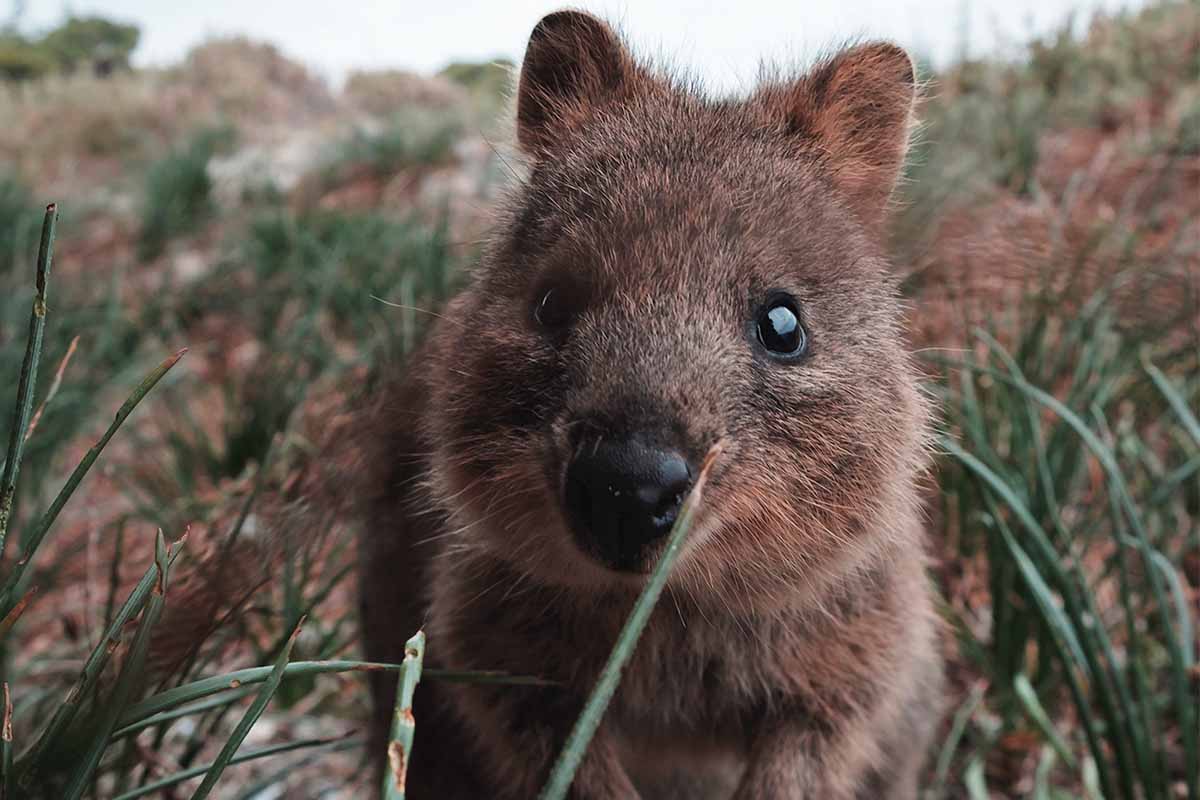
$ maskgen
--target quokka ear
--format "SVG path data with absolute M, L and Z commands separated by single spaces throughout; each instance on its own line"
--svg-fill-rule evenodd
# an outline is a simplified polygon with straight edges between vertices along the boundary
M 791 133 L 810 141 L 820 151 L 836 185 L 864 221 L 873 225 L 883 221 L 907 151 L 916 91 L 914 66 L 906 51 L 892 44 L 879 42 L 861 45 L 845 50 L 793 83 L 765 88 L 755 98 L 773 117 L 781 117 Z
M 543 156 L 565 138 L 570 137 L 596 108 L 628 96 L 641 76 L 639 69 L 617 36 L 606 23 L 586 13 L 575 11 L 562 11 L 548 14 L 536 25 L 530 37 L 520 75 L 517 105 L 517 137 L 520 148 L 533 157 Z

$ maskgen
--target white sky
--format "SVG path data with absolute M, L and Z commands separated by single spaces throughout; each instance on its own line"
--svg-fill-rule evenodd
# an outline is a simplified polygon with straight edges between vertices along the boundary
M 70 10 L 77 14 L 99 13 L 140 24 L 144 38 L 134 60 L 144 65 L 174 62 L 191 46 L 210 36 L 239 33 L 273 42 L 336 83 L 351 69 L 401 67 L 430 72 L 453 60 L 483 60 L 503 55 L 519 61 L 527 35 L 540 16 L 565 4 L 548 0 L 343 0 L 335 3 L 303 0 L 93 0 L 25 0 L 24 29 L 38 29 L 56 23 Z M 1035 33 L 1055 29 L 1074 9 L 1077 26 L 1099 8 L 1114 10 L 1140 5 L 1140 0 L 813 0 L 749 0 L 721 5 L 699 0 L 575 0 L 577 4 L 620 24 L 641 52 L 665 56 L 701 74 L 713 88 L 739 88 L 753 81 L 760 58 L 802 58 L 851 36 L 889 37 L 919 54 L 941 63 L 959 54 L 964 37 L 971 54 L 1006 50 Z M 0 0 L 0 19 L 6 16 L 5 8 L 12 0 Z

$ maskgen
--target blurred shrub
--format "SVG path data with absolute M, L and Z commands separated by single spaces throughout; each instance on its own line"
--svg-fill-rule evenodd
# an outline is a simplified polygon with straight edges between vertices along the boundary
M 144 152 L 154 146 L 163 147 L 191 122 L 189 106 L 180 99 L 164 95 L 152 76 L 139 72 L 128 72 L 116 77 L 100 79 L 90 74 L 51 75 L 39 81 L 22 84 L 10 92 L 0 92 L 0 118 L 7 122 L 0 126 L 0 160 L 17 166 L 23 175 L 50 178 L 61 171 L 77 171 L 83 157 L 92 157 L 87 166 L 96 168 L 95 157 L 144 157 Z M 106 173 L 92 174 L 92 178 L 102 178 Z
M 428 78 L 403 70 L 384 70 L 380 71 L 357 71 L 350 74 L 343 88 L 344 95 L 355 107 L 373 115 L 381 117 L 414 108 L 445 109 L 466 103 L 469 99 L 460 86 L 449 80 L 440 77 Z
M 457 263 L 448 250 L 444 231 L 374 213 L 313 212 L 300 215 L 280 211 L 260 217 L 249 228 L 239 261 L 252 265 L 250 270 L 235 262 L 226 265 L 229 280 L 210 281 L 214 285 L 235 288 L 234 274 L 251 275 L 253 291 L 236 291 L 246 305 L 244 318 L 253 320 L 262 341 L 273 342 L 282 330 L 293 329 L 297 315 L 328 329 L 327 337 L 344 336 L 366 347 L 378 332 L 379 317 L 401 321 L 401 345 L 407 346 L 421 323 L 386 306 L 379 299 L 407 304 L 434 302 L 445 296 Z M 215 298 L 218 307 L 238 306 L 235 296 Z
M 458 115 L 418 110 L 393 114 L 383 125 L 373 121 L 355 128 L 350 135 L 328 149 L 321 165 L 306 181 L 300 193 L 302 197 L 320 196 L 331 189 L 365 184 L 377 191 L 390 178 L 409 170 L 445 165 L 454 162 L 454 145 L 461 137 L 464 123 Z
M 343 143 L 340 157 L 336 160 L 339 166 L 364 167 L 372 174 L 380 176 L 392 175 L 409 168 L 442 164 L 452 160 L 453 146 L 462 133 L 462 122 L 454 116 L 421 111 L 394 114 L 383 127 L 373 132 L 361 127 Z
M 29 249 L 30 242 L 34 241 L 37 234 L 38 219 L 34 210 L 36 206 L 33 201 L 28 187 L 14 175 L 0 171 L 0 275 L 8 279 L 14 267 Z M 0 339 L 6 338 L 3 331 L 0 331 Z
M 273 45 L 254 41 L 241 37 L 208 41 L 190 51 L 182 64 L 168 72 L 167 80 L 203 97 L 220 115 L 231 116 L 249 115 L 256 120 L 275 120 L 332 108 L 333 101 L 327 87 L 302 64 L 286 57 Z
M 1070 19 L 1056 32 L 1029 45 L 1026 61 L 966 61 L 939 75 L 922 108 L 924 133 L 911 160 L 916 185 L 928 185 L 931 174 L 942 173 L 962 183 L 955 191 L 964 197 L 998 187 L 1029 195 L 1037 189 L 1032 183 L 1039 166 L 1039 139 L 1049 131 L 1078 126 L 1111 133 L 1127 122 L 1142 125 L 1153 122 L 1156 129 L 1174 131 L 1187 107 L 1170 108 L 1163 101 L 1169 97 L 1195 95 L 1195 80 L 1180 81 L 1178 76 L 1200 74 L 1200 43 L 1193 2 L 1164 2 L 1153 4 L 1136 14 L 1096 18 L 1084 40 L 1074 35 Z
M 1200 87 L 1193 87 L 1194 91 L 1192 96 L 1187 98 L 1179 115 L 1180 120 L 1175 145 L 1176 154 L 1182 156 L 1193 156 L 1200 155 Z
M 507 93 L 515 66 L 513 62 L 507 59 L 497 59 L 486 62 L 454 62 L 442 69 L 438 75 L 463 86 L 477 95 L 501 97 Z
M 257 213 L 229 244 L 227 254 L 209 274 L 159 293 L 147 306 L 143 328 L 179 330 L 178 338 L 206 343 L 207 353 L 195 353 L 214 365 L 205 379 L 181 382 L 177 401 L 157 421 L 159 445 L 147 444 L 141 451 L 157 455 L 130 479 L 141 499 L 138 512 L 161 526 L 178 527 L 203 516 L 211 501 L 211 488 L 242 476 L 249 466 L 262 463 L 278 434 L 286 430 L 299 407 L 320 386 L 330 387 L 346 374 L 397 356 L 413 344 L 432 315 L 421 308 L 434 308 L 453 284 L 461 259 L 450 252 L 444 229 L 375 213 L 317 211 L 298 214 L 283 208 Z M 208 423 L 199 426 L 192 414 L 199 403 L 206 403 Z
M 146 261 L 160 255 L 172 238 L 195 230 L 211 216 L 214 210 L 211 179 L 208 173 L 208 163 L 218 149 L 229 144 L 231 133 L 228 129 L 202 131 L 191 139 L 190 143 L 150 166 L 146 179 L 141 234 L 139 242 L 139 256 Z

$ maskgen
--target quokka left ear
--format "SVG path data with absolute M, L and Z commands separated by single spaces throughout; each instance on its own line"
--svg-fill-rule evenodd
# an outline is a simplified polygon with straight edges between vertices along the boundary
M 811 142 L 832 175 L 833 181 L 863 220 L 871 225 L 882 223 L 907 150 L 916 90 L 914 66 L 908 54 L 896 45 L 881 42 L 861 45 L 843 51 L 795 82 L 764 87 L 751 99 L 775 119 L 783 121 L 790 133 Z
M 545 16 L 532 32 L 520 74 L 517 109 L 517 136 L 519 145 L 529 155 L 542 158 L 561 143 L 578 133 L 578 129 L 594 110 L 636 93 L 642 83 L 650 83 L 612 29 L 598 18 L 580 11 L 560 11 Z

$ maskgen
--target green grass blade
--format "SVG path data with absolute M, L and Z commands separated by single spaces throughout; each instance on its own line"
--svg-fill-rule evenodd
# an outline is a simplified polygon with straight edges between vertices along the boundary
M 1183 583 L 1177 570 L 1162 553 L 1155 551 L 1151 553 L 1151 562 L 1162 574 L 1169 586 L 1180 629 L 1180 638 L 1183 643 L 1193 643 L 1197 641 L 1189 610 L 1189 603 Z M 1194 657 L 1191 646 L 1184 646 L 1182 655 L 1185 666 L 1189 672 L 1194 672 Z
M 6 614 L 11 607 L 13 596 L 19 586 L 21 578 L 54 521 L 113 436 L 144 397 L 179 360 L 186 352 L 185 348 L 166 359 L 150 372 L 118 410 L 113 421 L 100 439 L 87 453 L 71 474 L 65 484 L 31 532 L 20 559 L 13 567 L 0 592 L 0 615 Z
M 22 771 L 35 778 L 41 768 L 41 760 L 45 753 L 53 750 L 59 739 L 74 720 L 84 699 L 90 695 L 112 654 L 120 642 L 122 630 L 128 622 L 141 612 L 156 585 L 159 568 L 157 562 L 150 566 L 132 590 L 113 618 L 100 641 L 91 652 L 75 684 L 55 712 L 49 724 L 24 760 Z M 182 550 L 185 539 L 181 538 L 173 543 L 168 554 L 168 565 L 172 564 Z
M 45 396 L 31 418 L 24 435 L 24 439 L 27 443 L 35 431 L 44 413 L 54 400 L 60 388 L 68 365 L 76 350 L 80 338 L 77 334 L 71 341 L 66 352 L 59 363 L 50 386 Z
M 1115 557 L 1119 590 L 1118 595 L 1126 629 L 1125 656 L 1126 671 L 1131 677 L 1138 704 L 1139 719 L 1132 719 L 1123 731 L 1144 754 L 1143 791 L 1146 797 L 1167 797 L 1169 793 L 1164 748 L 1154 745 L 1162 740 L 1162 726 L 1158 719 L 1161 705 L 1152 679 L 1147 670 L 1150 660 L 1157 660 L 1157 655 L 1150 654 L 1158 649 L 1158 643 L 1147 643 L 1147 637 L 1140 632 L 1146 616 L 1144 609 L 1135 596 L 1135 578 L 1126 550 L 1139 551 L 1139 544 L 1129 534 L 1129 524 L 1116 492 L 1109 491 L 1107 495 L 1110 519 L 1120 548 Z M 1092 415 L 1102 434 L 1110 441 L 1115 441 L 1102 408 L 1093 404 Z M 1151 560 L 1160 554 L 1152 550 Z
M 1179 487 L 1194 476 L 1200 473 L 1200 453 L 1173 470 L 1156 485 L 1147 503 L 1154 507 L 1159 507 L 1171 496 L 1178 491 Z
M 970 721 L 986 695 L 986 683 L 980 682 L 973 687 L 969 695 L 955 714 L 949 731 L 941 747 L 935 763 L 934 776 L 934 787 L 931 792 L 932 797 L 938 799 L 945 797 L 947 780 L 955 753 Z
M 306 739 L 278 744 L 249 751 L 232 757 L 228 762 L 230 766 L 296 750 L 326 747 L 330 745 L 345 742 L 343 737 Z M 204 774 L 214 767 L 214 763 L 199 765 L 164 777 L 127 792 L 118 795 L 112 800 L 131 800 L 153 794 Z
M 296 640 L 304 621 L 302 618 L 297 624 L 258 694 L 206 772 L 201 783 L 192 796 L 192 800 L 203 800 L 209 795 L 226 768 L 231 762 L 246 736 L 269 704 L 283 679 L 286 667 Z
M 4 641 L 8 634 L 30 604 L 38 591 L 38 587 L 33 585 L 0 621 L 0 642 Z
M 347 751 L 363 747 L 363 740 L 354 738 L 339 740 L 323 746 L 324 749 L 313 752 L 301 758 L 241 789 L 235 800 L 262 800 L 273 795 L 263 795 L 267 790 L 279 783 L 286 780 L 289 775 L 314 763 L 328 753 Z
M 1089 757 L 1084 761 L 1082 773 L 1082 782 L 1086 792 L 1085 797 L 1089 800 L 1105 800 L 1105 796 L 1099 779 L 1099 769 L 1094 758 Z
M 253 667 L 198 680 L 177 686 L 146 698 L 128 708 L 118 722 L 121 727 L 131 726 L 152 716 L 217 693 L 264 681 L 269 677 L 273 667 Z M 402 664 L 348 660 L 290 662 L 285 669 L 285 677 L 289 678 L 331 673 L 358 672 L 398 672 L 404 668 Z M 459 672 L 435 670 L 423 670 L 422 679 L 461 683 L 482 683 L 504 685 L 553 685 L 547 680 L 495 672 Z
M 687 534 L 702 497 L 704 484 L 713 463 L 720 451 L 719 443 L 709 451 L 695 483 L 668 538 L 666 546 L 648 582 L 638 598 L 596 683 L 560 754 L 540 795 L 540 800 L 564 800 L 579 766 L 621 677 L 622 670 L 630 657 L 660 595 Z
M 1049 781 L 1051 772 L 1056 764 L 1056 751 L 1052 746 L 1042 745 L 1040 756 L 1035 772 L 1032 800 L 1053 800 Z
M 1128 724 L 1121 726 L 1113 725 L 1111 735 L 1120 744 L 1129 739 L 1138 756 L 1145 793 L 1150 796 L 1162 795 L 1165 790 L 1161 780 L 1165 772 L 1161 767 L 1162 751 L 1153 747 L 1153 742 L 1159 741 L 1155 705 L 1143 662 L 1144 653 L 1143 638 L 1138 633 L 1138 622 L 1141 615 L 1134 601 L 1131 571 L 1124 550 L 1130 546 L 1124 515 L 1114 494 L 1110 492 L 1108 496 L 1110 515 L 1120 549 L 1116 556 L 1120 603 L 1123 609 L 1126 637 L 1124 662 L 1136 696 L 1138 716 L 1134 716 L 1132 710 L 1128 713 Z M 1097 624 L 1096 628 L 1103 631 L 1103 624 Z M 1093 612 L 1098 620 L 1102 618 L 1098 612 Z M 1157 792 L 1151 792 L 1149 787 L 1156 787 Z M 1097 413 L 1097 417 L 1103 419 L 1102 414 Z
M 104 608 L 103 626 L 106 630 L 111 624 L 116 607 L 115 603 L 121 579 L 121 568 L 123 561 L 124 546 L 126 527 L 129 520 L 128 516 L 123 516 L 116 524 L 113 552 L 109 566 L 108 583 Z
M 1057 557 L 1039 525 L 1023 502 L 1000 476 L 973 455 L 967 452 L 952 438 L 942 437 L 938 443 L 946 452 L 955 457 L 986 484 L 1005 504 L 1013 513 L 1053 570 L 1052 576 L 1056 584 L 1064 585 L 1068 582 L 1066 574 L 1057 563 Z M 1073 658 L 1085 671 L 1089 671 L 1088 663 L 1073 626 L 1064 613 L 1053 601 L 1051 589 L 1032 560 L 1014 538 L 1015 549 L 1010 550 L 1022 576 L 1036 597 L 1049 603 L 1049 612 L 1055 625 L 1062 633 L 1069 651 Z M 998 525 L 1003 521 L 997 518 Z
M 15 488 L 26 438 L 25 433 L 31 417 L 36 380 L 44 336 L 47 308 L 46 298 L 48 277 L 52 261 L 57 212 L 55 203 L 46 207 L 36 265 L 36 291 L 31 312 L 26 350 L 18 381 L 15 406 L 7 451 L 0 477 L 0 556 L 3 556 L 11 514 L 15 498 Z
M 1029 717 L 1040 729 L 1048 742 L 1057 754 L 1061 758 L 1073 768 L 1077 767 L 1077 761 L 1065 742 L 1060 735 L 1040 701 L 1034 688 L 1024 673 L 1019 673 L 1014 680 L 1014 692 L 1022 703 Z
M 156 579 L 128 656 L 119 674 L 111 697 L 105 705 L 96 729 L 90 738 L 67 785 L 65 800 L 79 800 L 92 783 L 93 775 L 108 745 L 119 718 L 140 684 L 153 629 L 162 612 L 169 576 L 170 559 L 163 535 L 159 530 L 156 542 L 155 564 Z
M 14 797 L 12 792 L 13 774 L 13 738 L 12 715 L 13 711 L 8 681 L 2 683 L 3 702 L 3 718 L 0 722 L 0 800 L 9 800 Z
M 234 703 L 244 698 L 257 693 L 256 684 L 250 684 L 228 692 L 213 696 L 206 700 L 157 714 L 132 724 L 121 727 L 114 731 L 112 738 L 117 739 L 136 734 L 145 729 L 191 715 L 200 713 Z
M 1180 420 L 1191 437 L 1200 445 L 1200 422 L 1189 407 L 1186 401 L 1165 374 L 1150 362 L 1145 361 L 1143 367 L 1168 402 Z
M 404 667 L 398 679 L 397 696 L 387 753 L 388 773 L 384 775 L 383 792 L 384 800 L 404 800 L 407 767 L 415 734 L 415 721 L 412 710 L 415 691 L 421 677 L 425 645 L 425 634 L 419 630 L 405 645 Z
M 1076 675 L 1068 659 L 1069 643 L 1077 640 L 1074 631 L 1057 607 L 1047 586 L 1041 580 L 1034 565 L 1006 526 L 1002 526 L 1001 531 L 1025 579 L 1041 615 L 1047 621 L 1051 644 L 1055 647 L 1064 666 L 1064 673 L 1086 737 L 1093 753 L 1104 755 L 1101 736 L 1089 706 L 1083 684 Z M 1131 780 L 1127 760 L 1118 760 L 1118 774 L 1124 785 L 1128 786 Z M 1101 779 L 1106 788 L 1106 795 L 1112 798 L 1116 795 L 1107 771 L 1101 771 Z M 1127 795 L 1132 798 L 1132 789 L 1127 789 Z
M 991 794 L 988 790 L 983 759 L 979 755 L 971 760 L 964 772 L 964 787 L 970 800 L 991 800 Z

